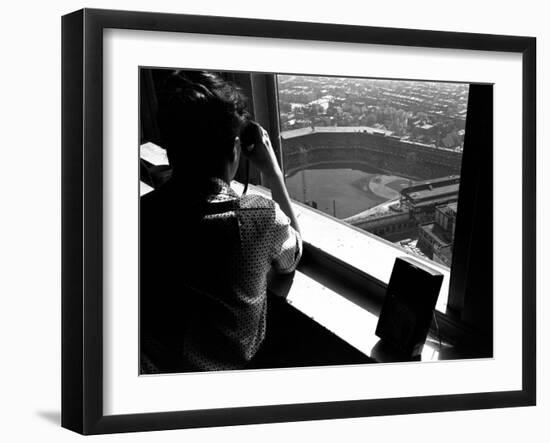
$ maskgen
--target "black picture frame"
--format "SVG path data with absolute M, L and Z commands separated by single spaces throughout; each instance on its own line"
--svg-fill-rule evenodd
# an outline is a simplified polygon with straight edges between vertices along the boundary
M 386 28 L 173 14 L 84 9 L 64 16 L 62 20 L 62 426 L 83 434 L 91 434 L 311 420 L 536 405 L 536 114 L 536 38 L 524 37 Z M 434 48 L 446 48 L 517 53 L 522 54 L 522 151 L 523 161 L 522 254 L 522 389 L 510 391 L 295 404 L 290 404 L 106 416 L 103 411 L 102 340 L 103 286 L 103 154 L 102 147 L 103 127 L 102 114 L 103 92 L 103 30 L 107 28 L 292 39 Z

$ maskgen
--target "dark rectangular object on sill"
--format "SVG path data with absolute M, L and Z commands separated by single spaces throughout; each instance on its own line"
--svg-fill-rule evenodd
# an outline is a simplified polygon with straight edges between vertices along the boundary
M 398 257 L 395 262 L 386 293 L 376 330 L 376 335 L 397 351 L 405 356 L 413 357 L 420 354 L 426 339 L 443 279 L 442 274 L 408 257 Z

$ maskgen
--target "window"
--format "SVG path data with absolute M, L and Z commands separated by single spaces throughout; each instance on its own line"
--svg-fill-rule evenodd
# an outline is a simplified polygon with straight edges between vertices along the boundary
M 320 211 L 399 246 L 406 252 L 431 260 L 449 269 L 451 265 L 465 130 L 469 84 L 333 77 L 277 75 L 282 153 L 287 186 L 292 198 Z
M 409 209 L 409 218 L 401 221 L 402 228 L 418 232 L 418 241 L 411 238 L 400 241 L 389 235 L 384 218 L 376 215 L 377 224 L 369 232 L 354 226 L 355 230 L 376 241 L 363 242 L 357 237 L 340 252 L 338 245 L 328 247 L 328 240 L 318 236 L 314 241 L 324 244 L 329 253 L 384 283 L 388 282 L 391 268 L 398 251 L 412 254 L 440 269 L 445 276 L 437 307 L 440 323 L 450 327 L 462 343 L 479 350 L 479 355 L 492 355 L 493 349 L 493 159 L 493 85 L 398 81 L 277 75 L 282 157 L 288 178 L 302 170 L 312 169 L 314 174 L 321 174 L 320 170 L 334 168 L 341 177 L 341 169 L 348 169 L 349 179 L 358 161 L 349 164 L 349 154 L 359 159 L 362 165 L 375 166 L 374 171 L 362 171 L 381 178 L 371 177 L 372 185 L 388 187 L 392 177 L 409 178 L 413 183 L 394 182 L 396 191 L 400 193 L 399 205 Z M 378 83 L 378 88 L 387 93 L 389 99 L 381 101 L 384 111 L 392 100 L 405 100 L 400 90 L 425 90 L 425 103 L 432 107 L 426 111 L 412 105 L 404 111 L 412 112 L 413 119 L 404 126 L 388 118 L 371 126 L 375 119 L 367 113 L 366 127 L 354 126 L 353 111 L 361 118 L 369 109 L 366 100 L 340 107 L 344 125 L 338 126 L 339 108 L 329 105 L 340 94 L 349 99 L 367 88 L 369 83 Z M 306 175 L 304 199 L 304 180 L 292 191 L 292 196 L 328 218 L 354 220 L 338 209 L 338 194 L 322 208 L 316 200 L 307 197 L 308 179 Z M 439 164 L 432 178 L 416 182 L 395 165 Z M 400 160 L 372 163 L 372 159 L 385 154 L 387 158 L 398 157 L 396 146 L 413 148 L 398 150 L 406 156 Z M 424 204 L 431 196 L 439 203 L 429 212 Z M 358 249 L 369 252 L 370 260 L 358 258 Z M 375 141 L 366 150 L 361 137 Z M 394 152 L 388 156 L 380 146 L 393 147 Z M 310 103 L 300 102 L 297 107 L 292 105 L 300 96 L 302 101 L 311 98 Z M 421 179 L 426 170 L 421 168 L 415 171 Z M 451 144 L 457 133 L 461 144 Z M 444 113 L 450 114 L 449 122 L 445 124 Z M 375 287 L 370 287 L 372 293 L 381 294 Z M 341 87 L 348 82 L 348 93 Z M 418 245 L 420 238 L 428 240 Z M 307 97 L 308 87 L 313 94 Z M 317 106 L 306 106 L 313 101 Z M 423 257 L 431 253 L 432 259 Z M 388 110 L 395 115 L 403 114 Z

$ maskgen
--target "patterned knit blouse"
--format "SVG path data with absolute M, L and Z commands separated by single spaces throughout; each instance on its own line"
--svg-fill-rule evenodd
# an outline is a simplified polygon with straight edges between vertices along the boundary
M 140 266 L 141 286 L 140 295 L 142 372 L 178 372 L 241 369 L 246 367 L 261 346 L 266 334 L 267 274 L 271 269 L 283 273 L 293 272 L 303 252 L 300 234 L 290 226 L 290 220 L 273 200 L 256 195 L 238 196 L 228 184 L 218 179 L 211 179 L 209 191 L 198 200 L 188 201 L 166 185 L 142 198 L 140 211 Z

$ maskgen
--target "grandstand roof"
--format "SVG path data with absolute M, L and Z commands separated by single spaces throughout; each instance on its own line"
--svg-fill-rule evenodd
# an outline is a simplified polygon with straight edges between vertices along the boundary
M 285 131 L 280 134 L 283 139 L 289 139 L 303 136 L 318 133 L 353 133 L 366 132 L 371 134 L 386 135 L 392 135 L 391 131 L 365 126 L 355 126 L 351 127 L 341 126 L 315 126 L 313 130 L 312 127 L 308 127 Z

